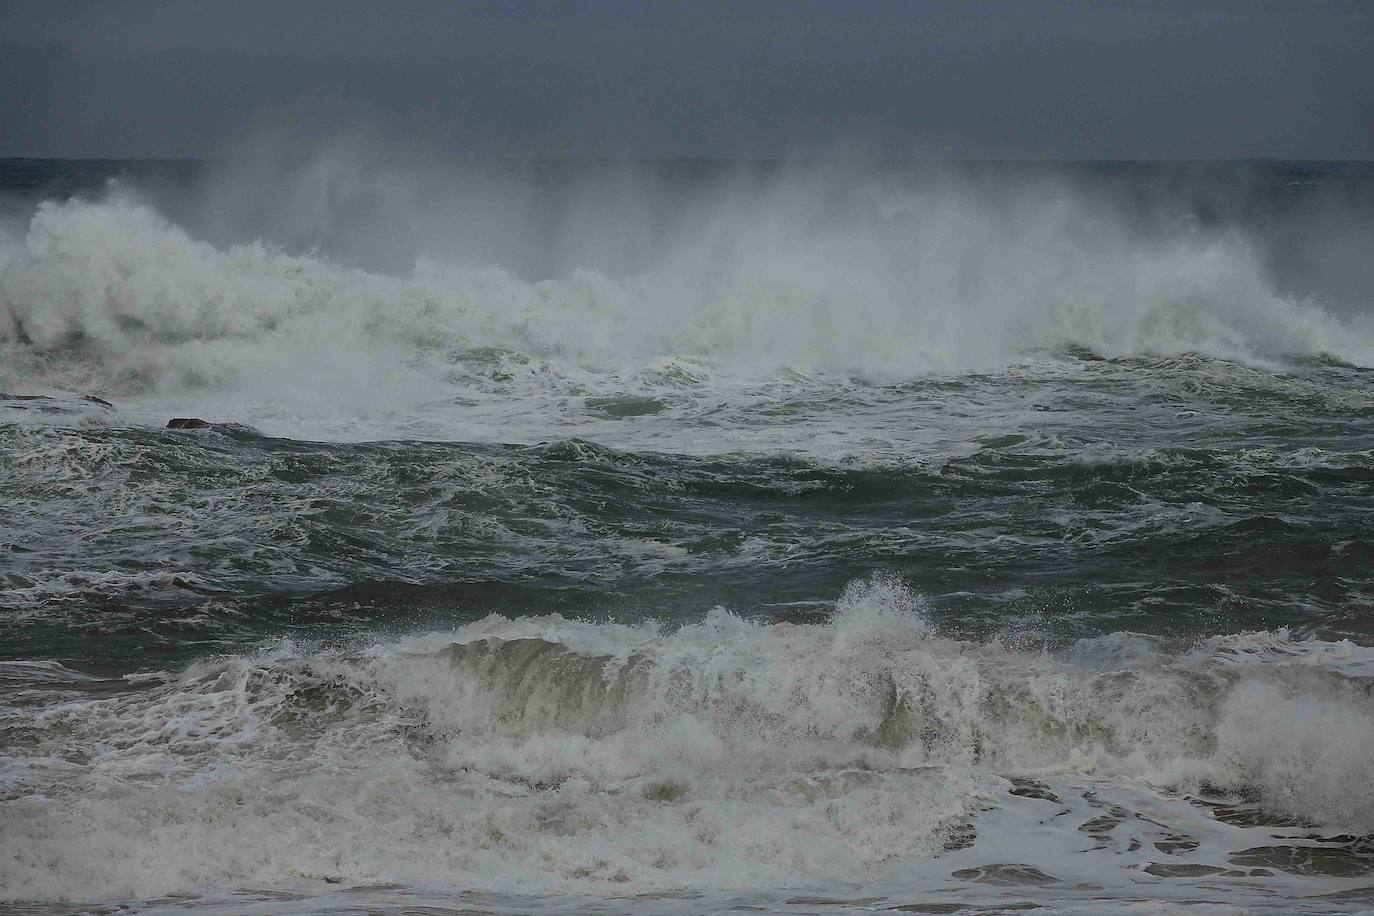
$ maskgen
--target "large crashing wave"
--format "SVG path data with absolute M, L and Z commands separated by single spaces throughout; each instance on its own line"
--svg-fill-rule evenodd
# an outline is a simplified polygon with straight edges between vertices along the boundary
M 77 691 L 18 734 L 0 813 L 0 876 L 12 897 L 146 896 L 204 885 L 257 886 L 304 881 L 436 883 L 523 893 L 752 887 L 871 879 L 892 862 L 920 862 L 973 841 L 1034 858 L 1037 849 L 1087 841 L 1073 819 L 1043 820 L 1066 806 L 1070 787 L 1087 799 L 1151 786 L 1260 800 L 1264 808 L 1333 830 L 1374 831 L 1368 762 L 1374 754 L 1374 722 L 1366 687 L 1374 658 L 1348 643 L 1297 643 L 1281 633 L 1216 639 L 1180 656 L 1126 634 L 1087 642 L 1058 655 L 941 637 L 924 621 L 921 602 L 895 581 L 879 578 L 852 584 L 826 625 L 763 624 L 720 611 L 674 631 L 546 618 L 489 618 L 457 630 L 354 650 L 282 646 L 261 655 L 206 661 L 151 687 L 79 700 L 81 684 L 54 670 L 52 688 Z M 1226 861 L 1226 829 L 1178 802 L 1161 842 L 1174 863 L 1190 830 L 1199 862 Z M 1017 804 L 1027 777 L 1048 781 L 1029 795 L 1054 800 L 1028 824 L 979 840 L 976 814 Z M 1132 848 L 1124 862 L 1130 885 L 1156 850 Z
M 351 268 L 322 255 L 288 254 L 263 241 L 212 247 L 126 194 L 40 205 L 23 240 L 0 255 L 0 344 L 6 352 L 0 383 L 95 388 L 116 393 L 241 389 L 250 394 L 287 389 L 403 407 L 417 391 L 504 383 L 571 387 L 614 376 L 623 387 L 662 385 L 664 361 L 685 361 L 688 371 L 758 379 L 789 368 L 885 380 L 1004 366 L 1032 348 L 1078 345 L 1108 356 L 1192 352 L 1243 360 L 1328 353 L 1359 364 L 1370 361 L 1369 342 L 1316 307 L 1276 294 L 1262 262 L 1241 236 L 1184 225 L 1167 232 L 1141 230 L 1120 212 L 1059 187 L 1000 196 L 968 190 L 910 188 L 873 179 L 832 187 L 813 181 L 782 181 L 721 199 L 648 242 L 621 274 L 591 263 L 562 270 L 552 280 L 520 276 L 498 261 L 474 267 L 470 251 L 445 246 L 440 232 L 403 277 Z M 607 231 L 605 219 L 584 231 L 634 233 L 633 225 Z

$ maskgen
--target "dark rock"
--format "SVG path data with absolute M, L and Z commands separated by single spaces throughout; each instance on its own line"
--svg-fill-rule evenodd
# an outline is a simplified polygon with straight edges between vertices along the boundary
M 51 414 L 71 414 L 89 411 L 93 404 L 107 410 L 112 410 L 113 406 L 109 401 L 93 396 L 72 397 L 12 394 L 0 392 L 0 409 L 28 410 Z
M 170 419 L 166 425 L 166 429 L 187 430 L 212 430 L 220 433 L 237 434 L 253 436 L 261 436 L 260 432 L 253 427 L 236 423 L 230 423 L 212 422 L 193 417 L 178 417 Z

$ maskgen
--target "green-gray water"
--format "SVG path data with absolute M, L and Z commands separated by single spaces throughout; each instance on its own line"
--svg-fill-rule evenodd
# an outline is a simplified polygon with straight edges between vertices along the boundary
M 666 911 L 1052 905 L 1065 912 L 1131 911 L 1149 899 L 1318 912 L 1358 910 L 1374 901 L 1374 704 L 1374 338 L 1368 306 L 1374 176 L 1353 166 L 973 167 L 466 166 L 449 175 L 334 176 L 323 199 L 285 196 L 311 173 L 254 191 L 204 165 L 0 163 L 0 557 L 0 900 L 63 913 L 76 902 L 164 911 Z

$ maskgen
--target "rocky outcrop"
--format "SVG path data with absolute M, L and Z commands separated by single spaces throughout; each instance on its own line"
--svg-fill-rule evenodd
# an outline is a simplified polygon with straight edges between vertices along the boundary
M 195 417 L 174 417 L 167 422 L 166 428 L 176 430 L 212 430 L 220 432 L 261 435 L 259 431 L 252 427 L 243 424 L 214 422 Z
M 113 404 L 105 399 L 93 396 L 58 396 L 13 394 L 0 392 L 0 410 L 25 410 L 48 414 L 62 414 L 85 413 L 97 408 L 103 411 L 114 410 Z

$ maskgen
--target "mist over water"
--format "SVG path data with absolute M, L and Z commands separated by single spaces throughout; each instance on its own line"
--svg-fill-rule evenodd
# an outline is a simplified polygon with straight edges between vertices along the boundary
M 426 416 L 442 398 L 502 397 L 537 415 L 548 397 L 633 395 L 685 401 L 713 389 L 754 389 L 789 374 L 882 384 L 1017 365 L 1031 352 L 1076 347 L 1104 357 L 1204 355 L 1255 365 L 1322 355 L 1364 366 L 1371 357 L 1369 324 L 1362 312 L 1337 314 L 1309 291 L 1283 288 L 1244 226 L 1202 223 L 1181 198 L 1135 206 L 1103 178 L 1012 166 L 988 174 L 932 166 L 928 170 L 813 164 L 758 166 L 457 166 L 455 171 L 396 169 L 340 154 L 295 165 L 283 174 L 221 167 L 161 208 L 156 193 L 118 182 L 92 198 L 40 203 L 22 240 L 10 239 L 0 280 L 7 387 L 19 382 L 185 404 L 202 397 L 289 436 L 250 405 L 291 412 L 291 423 L 349 420 L 356 428 L 315 431 L 345 437 L 401 432 L 388 413 Z
M 862 163 L 454 163 L 341 149 L 198 164 L 0 163 L 0 732 L 0 901 L 230 912 L 679 911 L 1042 907 L 1056 913 L 1206 907 L 1275 912 L 1355 912 L 1374 899 L 1374 799 L 1367 776 L 1374 751 L 1371 488 L 1374 477 L 1374 175 L 1356 166 L 1269 163 L 1195 166 Z M 166 429 L 169 417 L 203 417 L 205 428 Z

